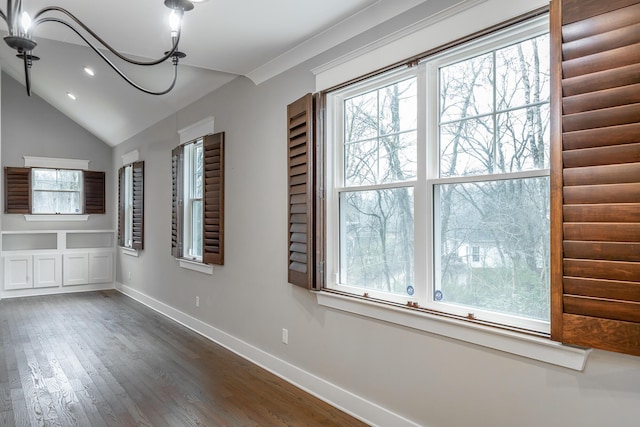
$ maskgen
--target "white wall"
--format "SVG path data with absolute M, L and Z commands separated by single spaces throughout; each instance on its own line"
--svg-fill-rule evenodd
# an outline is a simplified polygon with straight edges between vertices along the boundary
M 640 358 L 594 350 L 583 373 L 437 336 L 320 307 L 311 293 L 287 284 L 287 219 L 286 104 L 315 89 L 315 78 L 309 70 L 381 35 L 381 28 L 340 47 L 258 86 L 243 77 L 237 79 L 114 149 L 113 166 L 118 167 L 121 155 L 136 148 L 145 162 L 145 248 L 137 258 L 120 254 L 117 279 L 136 294 L 148 296 L 267 353 L 421 425 L 436 427 L 479 426 L 503 427 L 580 426 L 637 426 L 640 418 Z M 215 268 L 211 276 L 179 268 L 170 254 L 171 206 L 171 149 L 178 144 L 177 130 L 213 114 L 216 131 L 226 131 L 226 179 L 225 266 Z M 390 33 L 428 9 L 424 6 L 384 26 L 384 33 Z M 289 345 L 281 344 L 281 328 L 289 328 Z M 511 17 L 496 13 L 495 22 Z M 490 0 L 498 8 L 507 0 Z M 357 414 L 372 421 L 372 413 Z M 195 308 L 195 297 L 200 296 L 200 308 Z M 532 5 L 519 1 L 523 11 Z M 336 404 L 350 407 L 347 401 Z

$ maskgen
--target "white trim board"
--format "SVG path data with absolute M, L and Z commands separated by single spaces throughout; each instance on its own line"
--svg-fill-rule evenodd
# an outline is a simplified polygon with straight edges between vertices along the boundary
M 355 394 L 285 361 L 204 322 L 174 308 L 143 293 L 121 283 L 116 283 L 116 290 L 220 345 L 251 362 L 350 415 L 372 426 L 418 427 L 419 425 Z

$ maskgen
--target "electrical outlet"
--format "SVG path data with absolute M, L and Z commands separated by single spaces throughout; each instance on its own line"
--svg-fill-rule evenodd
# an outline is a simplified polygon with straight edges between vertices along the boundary
M 196 296 L 195 303 L 197 308 L 198 306 L 199 308 L 200 303 L 199 296 Z
M 282 330 L 282 341 L 284 344 L 288 344 L 288 329 L 284 328 Z

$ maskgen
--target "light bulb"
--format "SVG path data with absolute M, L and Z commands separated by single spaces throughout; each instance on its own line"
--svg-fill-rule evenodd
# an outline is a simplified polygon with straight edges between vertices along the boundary
M 180 28 L 181 22 L 181 14 L 178 13 L 174 10 L 172 10 L 169 17 L 169 23 L 171 31 L 171 36 L 173 37 L 177 36 L 177 33 Z
M 21 17 L 21 25 L 24 33 L 26 34 L 28 31 L 32 23 L 31 17 L 29 15 L 26 11 L 23 11 Z

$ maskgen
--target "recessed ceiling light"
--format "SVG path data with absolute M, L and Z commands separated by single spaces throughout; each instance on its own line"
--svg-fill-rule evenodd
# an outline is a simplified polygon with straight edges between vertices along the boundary
M 77 99 L 75 95 L 73 93 L 69 92 L 66 93 L 66 94 L 70 99 L 75 101 Z
M 83 69 L 85 73 L 92 77 L 95 76 L 95 73 L 93 69 L 87 66 L 86 65 Z

